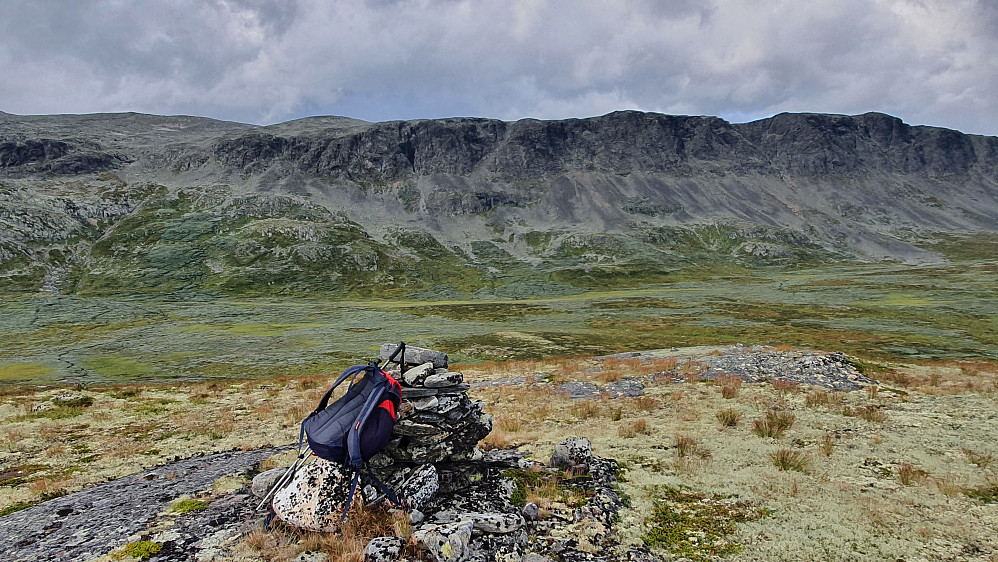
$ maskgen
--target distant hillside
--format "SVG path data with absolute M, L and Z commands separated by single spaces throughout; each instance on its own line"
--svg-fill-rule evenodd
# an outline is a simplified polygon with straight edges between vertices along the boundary
M 264 127 L 197 118 L 125 114 L 37 116 L 0 115 L 0 290 L 93 294 L 186 291 L 233 294 L 452 295 L 483 294 L 515 295 L 576 290 L 585 286 L 628 285 L 713 275 L 740 268 L 773 265 L 789 267 L 854 259 L 934 263 L 950 257 L 989 257 L 998 233 L 998 139 L 931 127 L 910 126 L 888 115 L 783 114 L 747 124 L 731 124 L 718 118 L 619 112 L 588 119 L 508 122 L 467 118 L 371 123 L 339 117 L 315 117 Z

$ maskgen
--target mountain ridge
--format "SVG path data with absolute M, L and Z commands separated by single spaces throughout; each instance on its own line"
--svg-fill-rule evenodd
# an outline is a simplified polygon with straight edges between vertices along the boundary
M 105 267 L 132 275 L 151 269 L 173 279 L 175 264 L 136 263 L 134 258 L 189 244 L 203 254 L 177 286 L 232 292 L 229 282 L 249 268 L 283 287 L 305 288 L 291 278 L 325 272 L 320 291 L 358 291 L 364 271 L 379 286 L 402 275 L 404 291 L 433 285 L 428 261 L 435 255 L 458 273 L 460 291 L 523 279 L 574 280 L 594 269 L 632 273 L 637 268 L 646 282 L 705 260 L 784 265 L 850 259 L 939 263 L 946 259 L 934 249 L 941 236 L 994 235 L 998 228 L 998 138 L 909 124 L 886 114 L 841 115 L 788 113 L 737 125 L 719 118 L 623 111 L 592 118 L 547 121 L 456 118 L 371 123 L 345 117 L 311 117 L 263 127 L 188 116 L 167 117 L 132 113 L 71 116 L 0 116 L 0 219 L 8 232 L 0 237 L 0 279 L 34 279 L 35 289 L 101 291 L 87 283 Z M 119 240 L 138 220 L 153 235 Z M 194 231 L 174 241 L 169 221 L 179 221 Z M 248 262 L 235 258 L 241 251 L 256 256 Z M 344 285 L 335 281 L 345 275 L 354 279 Z M 276 227 L 282 244 L 272 244 Z

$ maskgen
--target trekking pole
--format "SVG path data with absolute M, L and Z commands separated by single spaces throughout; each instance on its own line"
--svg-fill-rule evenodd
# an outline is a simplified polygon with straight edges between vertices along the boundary
M 275 483 L 268 492 L 257 507 L 255 511 L 260 511 L 261 509 L 281 487 L 288 483 L 293 476 L 299 464 L 302 460 L 307 455 L 308 451 L 300 451 L 298 456 L 294 462 L 282 476 Z

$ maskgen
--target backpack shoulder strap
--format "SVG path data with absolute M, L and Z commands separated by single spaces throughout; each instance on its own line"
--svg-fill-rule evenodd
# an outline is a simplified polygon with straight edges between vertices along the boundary
M 348 378 L 353 377 L 355 378 L 357 374 L 367 369 L 370 366 L 364 365 L 357 365 L 349 368 L 343 372 L 326 392 L 321 399 L 313 414 L 319 412 L 326 408 L 334 390 L 338 386 Z M 351 385 L 354 383 L 351 380 Z

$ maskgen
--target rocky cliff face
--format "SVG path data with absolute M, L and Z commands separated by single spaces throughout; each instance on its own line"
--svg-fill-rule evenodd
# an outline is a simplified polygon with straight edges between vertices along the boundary
M 731 124 L 717 118 L 618 112 L 600 117 L 559 121 L 458 119 L 373 123 L 334 117 L 311 118 L 265 127 L 194 118 L 126 114 L 28 117 L 0 114 L 0 289 L 91 293 L 177 289 L 232 292 L 311 292 L 401 294 L 444 286 L 463 293 L 530 282 L 569 286 L 611 279 L 629 283 L 660 281 L 692 264 L 791 265 L 841 259 L 893 259 L 915 262 L 942 261 L 934 249 L 941 236 L 994 236 L 998 227 L 998 138 L 975 136 L 939 128 L 910 126 L 888 115 L 783 114 L 747 124 Z

